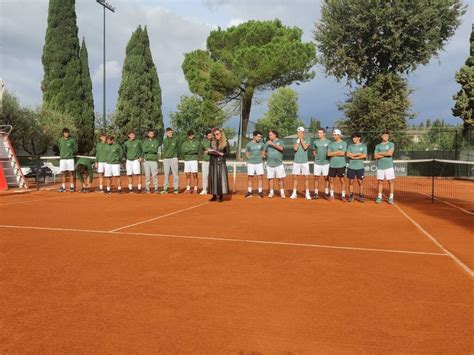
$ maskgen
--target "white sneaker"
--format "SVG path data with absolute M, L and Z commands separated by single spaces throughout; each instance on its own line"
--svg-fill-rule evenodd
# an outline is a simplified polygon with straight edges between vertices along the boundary
M 286 197 L 284 193 L 281 193 L 280 195 L 282 199 L 285 199 Z
M 307 194 L 306 192 L 305 197 L 307 200 L 311 200 L 312 199 L 310 194 L 308 192 Z
M 207 191 L 206 190 L 202 190 L 200 194 L 198 195 L 207 195 Z
M 293 193 L 292 193 L 290 197 L 290 199 L 297 199 L 297 194 Z
M 273 198 L 274 197 L 274 193 L 272 192 L 271 191 L 268 195 L 268 198 Z

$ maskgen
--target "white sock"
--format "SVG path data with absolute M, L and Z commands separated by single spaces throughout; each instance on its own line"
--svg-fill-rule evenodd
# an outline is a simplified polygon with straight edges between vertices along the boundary
M 252 187 L 248 187 L 248 192 L 252 193 Z
M 327 188 L 325 188 L 325 194 L 328 194 L 329 193 L 329 189 Z
M 307 190 L 305 191 L 308 196 L 309 193 L 309 189 L 305 189 Z
M 390 193 L 389 198 L 393 199 L 394 195 L 395 194 L 391 194 Z
M 334 191 L 332 190 L 330 190 L 330 195 L 333 196 L 334 196 Z
M 65 189 L 65 183 L 63 183 L 62 186 L 63 189 Z
M 102 190 L 103 189 L 103 185 L 99 185 L 99 189 Z
M 74 188 L 74 184 L 72 182 L 70 185 L 71 188 Z
M 285 194 L 285 190 L 284 189 L 280 189 L 280 194 L 283 195 Z
M 137 188 L 138 186 L 138 190 L 141 190 L 142 186 L 141 184 L 138 184 Z
M 128 186 L 129 190 L 132 190 L 133 188 L 132 184 L 129 184 Z
M 262 188 L 258 188 L 258 192 L 261 193 L 263 189 Z
M 111 190 L 110 186 L 107 186 L 107 191 L 110 191 Z
M 295 189 L 293 189 L 293 194 L 296 195 L 297 194 L 297 190 Z
M 318 189 L 315 189 L 314 191 L 315 195 L 318 195 Z
M 270 191 L 270 194 L 274 194 L 274 190 L 272 188 Z
M 345 191 L 342 191 L 341 193 L 342 197 L 345 197 L 346 194 Z
M 190 186 L 188 185 L 187 184 L 186 190 L 189 191 L 190 190 Z
M 118 190 L 121 191 L 122 189 L 121 185 L 120 187 L 119 185 Z
M 196 186 L 194 186 L 194 190 L 197 191 L 198 189 L 198 187 Z
M 382 194 L 380 193 L 378 193 L 378 198 L 382 199 L 380 198 L 382 198 Z

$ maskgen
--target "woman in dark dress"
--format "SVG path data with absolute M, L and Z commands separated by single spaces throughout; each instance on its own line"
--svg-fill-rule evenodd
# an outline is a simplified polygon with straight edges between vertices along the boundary
M 223 197 L 224 194 L 229 194 L 229 186 L 226 162 L 226 158 L 229 153 L 228 142 L 222 129 L 218 128 L 214 128 L 212 131 L 213 138 L 211 144 L 211 148 L 207 150 L 210 156 L 209 177 L 209 192 L 213 195 L 210 201 L 214 201 L 223 202 L 224 198 Z

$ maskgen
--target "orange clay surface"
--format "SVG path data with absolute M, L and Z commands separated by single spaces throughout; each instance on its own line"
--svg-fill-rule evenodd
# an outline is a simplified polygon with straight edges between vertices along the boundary
M 429 199 L 377 205 L 372 201 L 351 203 L 319 201 L 243 198 L 241 194 L 233 196 L 222 204 L 208 203 L 206 196 L 125 194 L 105 195 L 41 191 L 24 194 L 0 194 L 0 353 L 50 352 L 61 353 L 176 352 L 342 352 L 375 353 L 405 352 L 470 353 L 474 352 L 474 297 L 473 278 L 445 250 L 470 269 L 474 268 L 473 215 L 439 202 L 431 203 Z M 430 235 L 425 235 L 404 213 Z M 429 236 L 441 244 L 441 249 Z

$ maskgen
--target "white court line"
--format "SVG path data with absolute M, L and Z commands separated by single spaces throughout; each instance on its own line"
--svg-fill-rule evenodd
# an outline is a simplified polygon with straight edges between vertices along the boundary
M 32 202 L 36 202 L 41 201 L 59 199 L 75 197 L 73 195 L 65 196 L 64 195 L 62 196 L 47 198 L 32 200 L 15 202 L 0 204 L 0 207 L 5 206 L 17 204 L 23 204 Z
M 128 225 L 111 230 L 109 231 L 112 232 L 116 232 L 121 230 L 124 229 L 136 226 L 142 224 L 157 220 L 163 218 L 180 213 L 199 207 L 203 206 L 208 204 L 210 202 L 206 202 L 201 204 L 190 207 L 183 209 L 170 213 L 156 217 L 143 221 Z
M 448 256 L 465 271 L 472 277 L 474 277 L 474 271 L 471 269 L 453 254 L 449 251 L 432 235 L 428 232 L 418 223 L 403 210 L 396 204 L 394 205 L 400 212 L 403 215 L 414 225 L 426 236 L 444 252 Z
M 0 225 L 0 228 L 21 229 L 37 230 L 56 231 L 62 231 L 84 233 L 106 234 L 119 235 L 153 237 L 200 240 L 231 242 L 237 243 L 260 244 L 269 245 L 292 246 L 313 248 L 328 249 L 359 251 L 378 252 L 404 254 L 440 256 L 448 256 L 444 253 L 424 252 L 404 250 L 381 249 L 373 248 L 363 248 L 325 245 L 298 243 L 255 240 L 233 239 L 228 238 L 212 237 L 187 236 L 183 235 L 156 234 L 150 233 L 124 232 L 105 231 L 61 228 L 57 228 L 24 226 L 4 225 Z
M 461 210 L 461 211 L 471 215 L 474 215 L 474 212 L 472 212 L 461 207 L 448 202 L 440 199 L 436 197 L 434 197 L 434 200 L 438 201 L 445 204 L 458 209 Z M 422 192 L 418 191 L 419 193 L 424 195 L 430 198 L 431 200 L 432 196 Z

